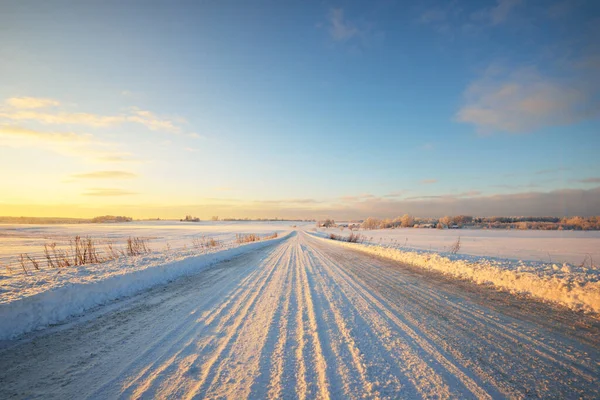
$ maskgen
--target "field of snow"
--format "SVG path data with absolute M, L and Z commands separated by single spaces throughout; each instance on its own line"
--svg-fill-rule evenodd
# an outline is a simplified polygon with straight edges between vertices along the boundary
M 76 235 L 93 238 L 102 251 L 105 244 L 112 242 L 118 246 L 123 245 L 128 237 L 138 237 L 148 239 L 150 248 L 155 251 L 162 251 L 168 246 L 172 249 L 181 249 L 192 247 L 194 238 L 209 237 L 225 242 L 232 242 L 238 233 L 244 234 L 253 233 L 264 235 L 270 234 L 275 232 L 280 233 L 291 230 L 292 225 L 303 226 L 307 223 L 289 222 L 246 222 L 204 221 L 196 223 L 173 221 L 138 221 L 126 223 L 37 225 L 29 224 L 0 224 L 0 267 L 10 264 L 15 264 L 20 253 L 25 253 L 34 256 L 42 256 L 44 243 L 56 242 L 59 248 L 68 248 L 70 240 Z
M 492 257 L 473 256 L 460 252 L 456 254 L 411 248 L 388 238 L 381 240 L 376 240 L 369 237 L 362 243 L 349 243 L 344 241 L 328 239 L 329 234 L 323 231 L 313 232 L 315 236 L 332 243 L 421 268 L 437 271 L 449 276 L 485 285 L 492 285 L 499 289 L 527 295 L 566 306 L 574 310 L 582 310 L 594 313 L 600 313 L 600 268 L 596 265 L 573 265 L 566 263 L 555 263 L 505 259 Z M 348 236 L 350 232 L 346 230 L 346 235 L 340 234 L 339 230 L 335 233 L 343 238 Z M 446 245 L 445 250 L 449 249 L 450 245 Z
M 416 228 L 399 228 L 400 229 L 359 230 L 358 232 L 367 237 L 370 243 L 399 246 L 405 249 L 426 250 L 437 252 L 446 252 L 460 235 L 461 241 L 460 254 L 505 259 L 551 263 L 579 265 L 587 258 L 588 263 L 590 256 L 596 265 L 600 265 L 600 231 L 564 231 L 510 230 L 450 229 L 444 230 Z M 339 228 L 320 229 L 321 232 L 340 234 L 347 236 L 349 232 L 348 228 L 341 232 Z
M 0 340 L 56 323 L 93 307 L 124 296 L 128 296 L 158 284 L 164 283 L 181 276 L 196 273 L 216 263 L 280 240 L 293 230 L 289 223 L 215 223 L 207 224 L 165 222 L 161 223 L 131 223 L 127 224 L 38 226 L 18 225 L 3 228 L 0 241 L 7 260 L 11 244 L 17 243 L 16 248 L 36 256 L 35 250 L 43 246 L 44 241 L 56 241 L 66 246 L 69 239 L 78 234 L 93 237 L 100 243 L 106 240 L 114 240 L 117 244 L 134 235 L 152 239 L 149 246 L 156 248 L 151 253 L 129 257 L 122 257 L 105 263 L 59 268 L 50 268 L 41 263 L 42 267 L 39 271 L 30 270 L 28 275 L 17 267 L 0 269 Z M 235 241 L 235 233 L 252 233 L 264 236 L 277 232 L 280 238 L 241 245 Z M 219 246 L 199 249 L 193 246 L 192 238 L 206 236 L 220 240 Z M 166 251 L 166 243 L 174 245 Z M 11 240 L 4 241 L 8 235 Z
M 96 310 L 81 318 L 20 339 L 0 348 L 0 399 L 92 398 L 255 399 L 384 399 L 599 398 L 600 323 L 589 316 L 534 302 L 502 292 L 444 277 L 350 250 L 331 241 L 314 238 L 300 231 L 271 246 L 250 251 L 232 260 Z

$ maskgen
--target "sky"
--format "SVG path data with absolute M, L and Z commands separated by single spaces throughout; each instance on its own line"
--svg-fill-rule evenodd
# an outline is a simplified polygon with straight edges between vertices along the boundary
M 407 213 L 423 217 L 460 214 L 481 215 L 600 215 L 600 42 L 600 2 L 583 0 L 399 1 L 339 2 L 317 1 L 0 1 L 0 215 L 83 217 L 112 214 L 143 218 L 180 218 L 189 213 L 196 216 L 358 219 L 370 216 L 393 217 Z

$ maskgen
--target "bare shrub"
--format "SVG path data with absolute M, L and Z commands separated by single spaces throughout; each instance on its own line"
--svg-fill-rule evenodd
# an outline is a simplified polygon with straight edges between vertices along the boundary
M 192 241 L 193 247 L 197 249 L 202 250 L 209 248 L 213 248 L 221 246 L 221 242 L 218 240 L 211 237 L 207 237 L 203 236 L 200 238 L 194 238 Z
M 23 270 L 26 275 L 29 275 L 29 273 L 26 267 L 25 259 L 25 255 L 22 253 L 21 252 L 19 259 L 20 264 Z
M 236 234 L 236 242 L 239 244 L 254 242 L 262 240 L 258 234 Z
M 135 256 L 150 252 L 150 250 L 147 245 L 147 241 L 141 238 L 137 237 L 129 237 L 127 241 L 127 256 Z
M 457 254 L 461 247 L 461 240 L 460 236 L 459 236 L 455 243 L 449 248 L 449 252 L 452 254 Z
M 351 233 L 347 238 L 346 240 L 347 242 L 356 243 L 360 243 L 364 242 L 365 238 L 363 235 L 355 233 Z
M 366 237 L 360 234 L 352 232 L 348 237 L 343 237 L 343 236 L 330 233 L 329 238 L 329 239 L 334 240 L 343 241 L 353 243 L 361 243 L 365 241 Z

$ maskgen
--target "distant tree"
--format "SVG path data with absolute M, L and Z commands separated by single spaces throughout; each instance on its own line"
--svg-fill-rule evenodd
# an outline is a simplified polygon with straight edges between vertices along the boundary
M 415 218 L 407 214 L 406 214 L 402 216 L 401 221 L 401 226 L 404 227 L 413 227 L 415 224 Z
M 452 224 L 453 220 L 453 218 L 449 216 L 445 216 L 441 218 L 440 218 L 439 222 L 443 225 L 447 227 L 448 227 Z
M 363 221 L 362 226 L 363 229 L 377 229 L 380 227 L 381 221 L 380 219 L 372 217 L 369 217 Z

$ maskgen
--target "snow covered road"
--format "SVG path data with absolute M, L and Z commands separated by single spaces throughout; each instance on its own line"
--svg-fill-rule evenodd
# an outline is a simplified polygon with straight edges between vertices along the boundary
M 132 298 L 109 304 L 69 323 L 5 344 L 0 351 L 0 398 L 401 398 L 515 398 L 532 397 L 555 398 L 600 398 L 600 323 L 583 315 L 415 269 L 340 247 L 300 232 L 281 243 L 253 251 L 199 273 L 150 290 Z

